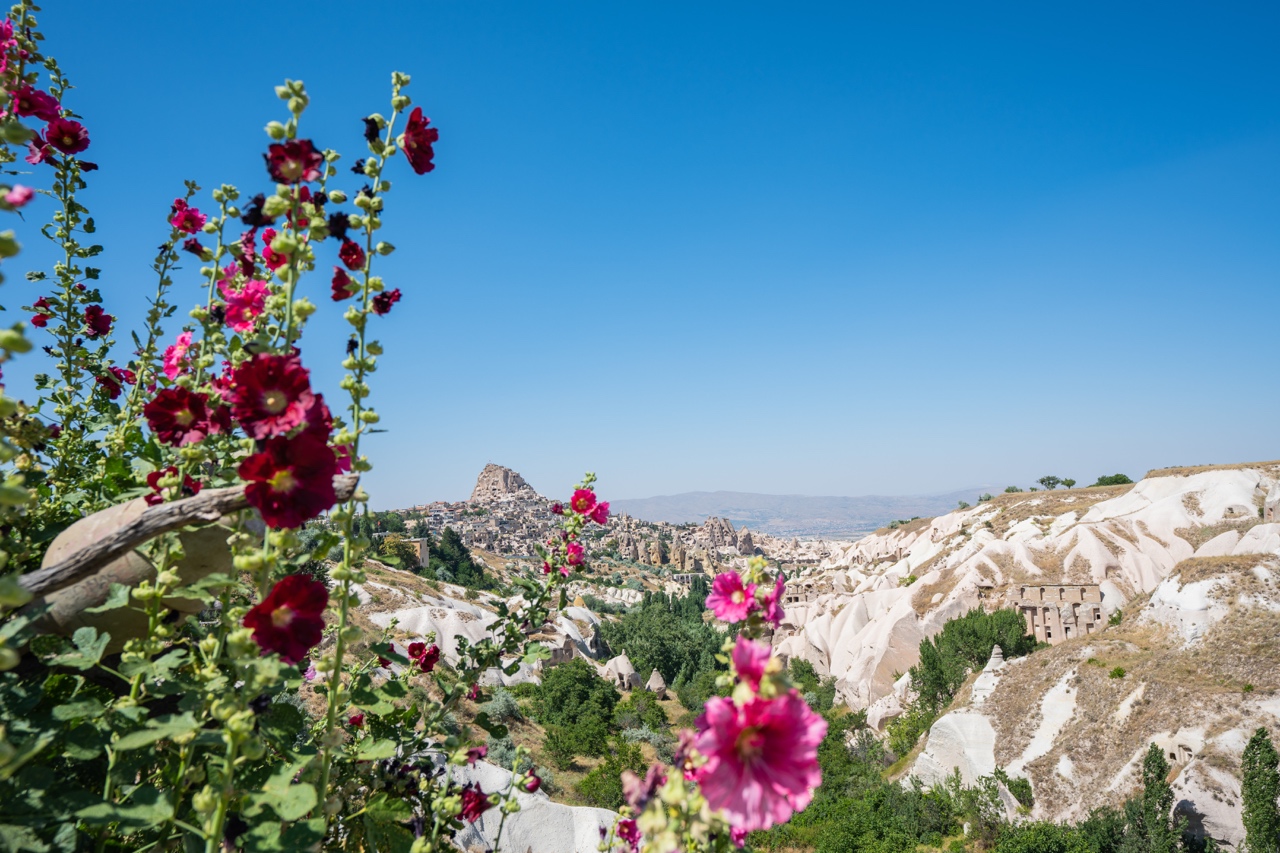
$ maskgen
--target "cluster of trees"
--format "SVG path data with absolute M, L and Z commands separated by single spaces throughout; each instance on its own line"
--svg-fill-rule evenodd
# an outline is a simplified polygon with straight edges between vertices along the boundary
M 1049 475 L 1041 478 L 1037 482 L 1044 490 L 1052 490 L 1060 485 L 1068 489 L 1073 488 L 1077 484 L 1077 480 Z M 1132 479 L 1123 474 L 1101 475 L 1091 487 L 1122 485 L 1133 483 Z M 1024 491 L 1021 487 L 1011 485 L 1005 488 L 1005 493 L 1018 493 Z M 1037 487 L 1031 487 L 1031 491 L 1037 491 Z
M 485 573 L 483 563 L 475 560 L 457 532 L 450 527 L 445 527 L 438 540 L 427 535 L 428 563 L 418 571 L 421 575 L 444 582 L 451 583 L 474 589 L 492 589 L 497 586 L 496 581 Z
M 1001 610 L 990 614 L 976 608 L 962 617 L 948 621 L 937 635 L 919 643 L 920 660 L 909 672 L 915 698 L 898 718 L 890 722 L 888 728 L 890 749 L 900 756 L 906 754 L 953 698 L 970 672 L 982 669 L 988 661 L 995 645 L 1000 645 L 1007 659 L 1027 654 L 1035 648 L 1036 639 L 1026 634 L 1025 619 L 1015 610 Z

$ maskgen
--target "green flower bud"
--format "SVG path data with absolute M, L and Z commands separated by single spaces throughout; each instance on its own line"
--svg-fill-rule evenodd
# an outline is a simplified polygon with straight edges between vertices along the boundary
M 290 199 L 277 195 L 267 196 L 263 206 L 263 211 L 265 215 L 272 217 L 277 217 L 282 216 L 289 211 L 291 204 Z
M 14 329 L 0 330 L 0 348 L 13 353 L 26 353 L 32 349 L 32 343 L 25 338 L 20 330 Z
M 378 242 L 375 247 L 375 252 L 380 255 L 390 255 L 395 249 L 394 245 L 386 242 Z
M 277 141 L 285 139 L 287 132 L 286 128 L 282 123 L 275 121 L 271 121 L 266 126 L 266 131 L 270 138 Z
M 329 201 L 334 204 L 340 204 L 347 201 L 347 197 L 346 193 L 340 190 L 330 190 L 328 194 Z

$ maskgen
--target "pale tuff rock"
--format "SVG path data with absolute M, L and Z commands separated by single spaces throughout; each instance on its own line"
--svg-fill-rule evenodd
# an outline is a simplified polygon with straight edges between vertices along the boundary
M 972 785 L 979 777 L 992 774 L 996 767 L 994 754 L 995 732 L 989 719 L 982 714 L 965 711 L 956 711 L 939 718 L 930 729 L 926 747 L 917 759 L 914 768 L 914 774 L 927 785 L 942 782 L 958 768 L 965 785 Z
M 667 694 L 667 686 L 661 672 L 655 667 L 645 685 L 646 690 L 656 695 L 658 699 L 665 699 Z
M 602 677 L 611 682 L 621 690 L 630 690 L 641 687 L 642 681 L 624 650 L 622 654 L 608 661 L 601 672 Z
M 751 556 L 755 554 L 756 548 L 752 535 L 748 529 L 744 527 L 738 533 L 737 549 L 740 555 L 745 556 Z
M 540 498 L 519 473 L 511 469 L 491 463 L 482 470 L 469 501 L 480 503 L 515 498 Z
M 971 690 L 971 704 L 975 707 L 981 706 L 985 700 L 994 690 L 1005 665 L 1002 648 L 997 644 L 993 649 L 990 659 L 975 681 Z

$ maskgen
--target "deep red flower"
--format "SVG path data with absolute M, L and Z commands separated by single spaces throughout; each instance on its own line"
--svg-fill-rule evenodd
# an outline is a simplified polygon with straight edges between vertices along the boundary
M 480 698 L 481 693 L 479 684 L 472 684 L 468 691 L 467 698 L 472 701 L 475 701 Z
M 619 820 L 615 826 L 615 831 L 618 838 L 626 843 L 632 851 L 637 849 L 641 836 L 641 834 L 635 819 L 625 818 Z
M 439 140 L 438 129 L 429 127 L 430 119 L 424 116 L 421 107 L 415 107 L 409 117 L 402 141 L 402 147 L 409 162 L 415 173 L 420 175 L 432 171 L 434 167 L 433 159 L 434 155 L 433 144 Z
M 178 198 L 174 200 L 169 221 L 173 227 L 183 232 L 190 234 L 198 233 L 203 227 L 207 220 L 207 216 L 203 214 L 197 209 L 188 205 L 185 199 Z
M 20 116 L 33 116 L 48 123 L 60 118 L 60 104 L 54 97 L 43 91 L 28 85 L 18 90 L 14 99 L 16 113 Z
M 236 369 L 232 376 L 232 385 L 228 400 L 232 406 L 232 414 L 249 436 L 256 439 L 262 439 L 286 433 L 302 423 L 315 398 L 309 384 L 309 371 L 301 365 L 297 357 L 260 353 Z
M 564 511 L 563 505 L 558 502 L 556 502 L 551 505 L 550 510 L 554 515 L 563 515 Z
M 361 728 L 364 726 L 365 716 L 362 712 L 357 712 L 349 716 L 348 723 L 352 728 Z
M 570 505 L 575 512 L 585 515 L 590 514 L 596 505 L 596 496 L 590 489 L 577 489 L 573 494 L 570 501 Z
M 56 118 L 49 122 L 43 133 L 44 143 L 68 155 L 82 152 L 89 147 L 90 141 L 88 133 L 82 124 L 74 120 L 62 118 Z
M 540 777 L 533 770 L 528 771 L 526 780 L 523 787 L 526 792 L 530 793 L 534 793 L 540 788 L 542 781 Z
M 320 643 L 324 626 L 323 613 L 330 595 L 325 584 L 296 573 L 284 578 L 275 585 L 265 599 L 250 610 L 241 622 L 243 626 L 252 629 L 254 639 L 264 652 L 276 652 L 287 662 L 296 664 L 306 656 L 309 650 Z
M 33 326 L 42 328 L 46 326 L 48 320 L 53 318 L 53 313 L 49 310 L 51 306 L 48 301 L 47 297 L 40 297 L 34 302 L 32 307 L 37 313 L 33 316 L 31 321 Z
M 100 375 L 96 377 L 96 382 L 106 390 L 110 399 L 114 400 L 119 397 L 123 384 L 135 384 L 136 376 L 134 372 L 125 368 L 115 367 L 109 367 L 107 375 Z
M 93 304 L 86 307 L 84 314 L 84 321 L 87 327 L 87 334 L 91 339 L 109 334 L 114 319 L 112 315 L 106 314 L 100 305 Z
M 207 397 L 180 386 L 160 390 L 152 400 L 144 406 L 143 412 L 153 433 L 163 442 L 174 445 L 181 445 L 201 441 L 208 435 L 224 432 L 228 425 L 225 421 L 225 408 L 212 406 Z
M 412 660 L 415 661 L 425 653 L 426 649 L 426 644 L 423 642 L 411 642 L 407 648 L 408 657 Z
M 381 656 L 377 656 L 377 660 L 379 667 L 386 669 L 391 667 L 391 660 Z
M 172 488 L 165 490 L 160 487 L 159 482 L 163 478 L 176 475 L 178 472 L 176 467 L 170 467 L 151 472 L 146 479 L 146 484 L 154 492 L 144 497 L 147 505 L 157 505 L 164 502 L 172 494 Z M 193 496 L 199 493 L 203 484 L 188 475 L 184 475 L 181 491 L 181 496 Z
M 349 289 L 348 289 L 352 282 L 350 277 L 345 270 L 335 265 L 332 281 L 332 297 L 333 301 L 341 301 L 346 299 L 353 295 Z
M 270 177 L 278 183 L 293 184 L 305 181 L 315 181 L 320 177 L 323 157 L 310 140 L 303 139 L 271 144 L 264 156 Z
M 415 660 L 420 670 L 424 673 L 428 673 L 432 672 L 438 662 L 441 655 L 440 649 L 435 643 L 427 648 L 423 654 Z
M 189 237 L 183 242 L 182 246 L 183 250 L 191 253 L 197 256 L 202 256 L 206 248 L 201 244 L 197 238 L 193 237 Z
M 363 268 L 365 261 L 365 252 L 357 243 L 349 239 L 344 239 L 339 252 L 339 257 L 343 264 L 350 270 L 357 270 Z
M 267 526 L 274 528 L 296 528 L 332 507 L 337 502 L 332 479 L 338 470 L 332 449 L 324 442 L 305 432 L 291 439 L 279 437 L 266 440 L 261 451 L 246 458 L 239 466 L 238 475 L 247 482 L 246 497 L 251 506 L 259 510 Z
M 372 306 L 374 313 L 380 316 L 386 315 L 390 311 L 392 306 L 400 300 L 401 296 L 401 292 L 398 287 L 389 291 L 384 291 L 374 296 L 372 300 Z
M 274 229 L 266 228 L 263 232 L 263 245 L 262 258 L 265 265 L 273 271 L 278 269 L 288 263 L 288 256 L 280 253 L 272 249 L 271 244 L 277 234 Z
M 462 804 L 461 817 L 468 822 L 473 822 L 492 806 L 488 797 L 476 784 L 470 784 L 462 789 Z

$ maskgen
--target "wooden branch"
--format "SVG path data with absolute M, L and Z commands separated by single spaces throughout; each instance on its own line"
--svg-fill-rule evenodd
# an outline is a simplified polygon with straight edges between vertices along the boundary
M 151 539 L 164 533 L 180 529 L 192 523 L 213 523 L 226 515 L 249 507 L 244 485 L 219 489 L 205 490 L 194 496 L 149 507 L 128 523 L 58 562 L 18 577 L 18 584 L 34 594 L 46 594 L 68 586 L 128 553 Z M 338 502 L 350 500 L 358 482 L 357 473 L 335 475 L 334 486 Z

